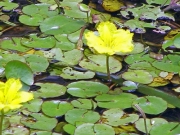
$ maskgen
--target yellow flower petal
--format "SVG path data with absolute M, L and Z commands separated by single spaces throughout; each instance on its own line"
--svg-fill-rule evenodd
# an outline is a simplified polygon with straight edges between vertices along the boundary
M 16 79 L 12 78 L 8 80 L 5 85 L 5 93 L 4 93 L 6 96 L 6 100 L 8 100 L 8 102 L 11 102 L 16 96 L 18 92 L 22 86 L 22 85 L 19 79 Z
M 22 102 L 26 102 L 33 99 L 33 94 L 29 92 L 22 91 L 19 93 L 20 97 L 20 101 Z
M 112 43 L 113 34 L 112 33 L 117 30 L 117 29 L 113 23 L 107 22 L 103 22 L 99 24 L 97 28 L 97 29 L 99 33 L 99 37 L 103 40 L 106 45 L 106 46 L 110 45 L 111 41 Z
M 93 32 L 89 32 L 85 34 L 85 37 L 87 41 L 87 45 L 92 48 L 96 50 L 95 51 L 101 54 L 112 55 L 118 52 L 122 52 L 125 53 L 130 52 L 134 49 L 134 45 L 132 44 L 132 40 L 133 34 L 128 30 L 118 29 L 118 31 L 116 27 L 113 23 L 107 22 L 101 22 L 97 28 L 99 35 L 95 35 Z
M 12 78 L 10 79 L 5 83 L 1 82 L 0 83 L 0 110 L 4 110 L 2 111 L 7 112 L 10 110 L 17 109 L 21 107 L 23 105 L 20 103 L 26 102 L 32 99 L 33 99 L 33 94 L 28 92 L 22 91 L 20 91 L 20 89 L 22 86 L 22 85 L 19 79 L 16 79 Z

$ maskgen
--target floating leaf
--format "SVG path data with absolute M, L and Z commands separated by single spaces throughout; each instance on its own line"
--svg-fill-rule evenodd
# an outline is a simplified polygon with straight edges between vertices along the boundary
M 54 118 L 50 118 L 40 113 L 33 113 L 29 115 L 33 118 L 31 118 L 29 117 L 21 119 L 21 123 L 28 127 L 32 129 L 44 130 L 48 131 L 52 131 L 52 129 L 56 126 L 57 122 L 58 121 Z
M 107 93 L 109 89 L 109 87 L 107 87 L 107 86 L 103 84 L 98 82 L 86 81 L 79 81 L 71 83 L 66 87 L 68 88 L 67 92 L 72 95 L 76 97 L 80 97 L 84 98 L 89 97 L 93 97 L 97 95 L 104 94 L 102 93 Z
M 23 46 L 22 47 L 21 40 L 23 38 L 12 38 L 10 39 L 5 39 L 0 41 L 0 44 L 1 42 L 0 48 L 6 50 L 13 50 L 22 52 L 26 52 L 30 50 L 32 48 L 30 48 Z
M 153 126 L 153 127 L 150 132 L 151 135 L 164 135 L 162 134 L 166 135 L 168 134 L 169 135 L 175 135 L 180 133 L 180 127 L 179 123 L 173 122 L 169 122 L 171 123 L 167 123 L 156 125 L 158 126 Z
M 28 64 L 34 73 L 38 72 L 42 72 L 46 71 L 46 70 L 49 65 L 49 64 L 48 60 L 44 57 L 39 55 L 33 54 L 27 54 L 29 55 L 25 55 L 25 58 Z
M 74 125 L 70 124 L 66 124 L 63 128 L 64 131 L 71 135 L 74 135 L 74 132 L 76 128 Z
M 85 18 L 86 20 L 87 16 L 87 13 L 80 10 L 79 6 L 78 8 L 80 2 L 82 2 L 82 0 L 62 0 L 64 1 L 60 2 L 60 4 L 64 9 L 65 15 L 70 16 L 68 17 L 79 18 Z
M 46 34 L 56 35 L 59 34 L 69 34 L 75 31 L 76 31 L 82 27 L 85 23 L 84 21 L 77 20 L 69 18 L 66 18 L 68 17 L 61 15 L 57 15 L 59 16 L 55 16 L 45 19 L 40 25 L 40 27 L 41 31 L 45 33 Z
M 130 108 L 132 103 L 132 102 L 138 97 L 132 94 L 126 93 L 122 93 L 119 95 L 115 95 L 103 94 L 96 97 L 95 100 L 97 101 L 97 105 L 100 107 L 105 108 L 122 108 L 120 109 Z
M 34 93 L 37 97 L 48 98 L 53 97 L 57 97 L 65 94 L 66 91 L 66 87 L 58 84 L 48 83 L 38 83 L 34 84 L 41 87 L 41 88 L 35 92 Z
M 38 14 L 36 14 L 32 16 L 25 15 L 21 15 L 19 18 L 19 21 L 24 24 L 26 25 L 33 26 L 39 26 L 41 22 L 42 22 L 44 18 L 40 15 Z
M 23 38 L 21 41 L 21 43 L 25 46 L 33 48 L 51 48 L 55 46 L 56 44 L 56 39 L 55 41 L 54 37 L 50 36 L 42 38 L 38 37 L 37 38 L 37 34 L 30 34 L 28 40 L 27 38 Z
M 63 74 L 59 75 L 65 79 L 71 79 L 69 80 L 76 79 L 89 79 L 94 77 L 95 73 L 90 71 L 84 72 L 82 72 L 76 71 L 69 67 L 65 67 L 67 68 L 63 68 L 62 73 Z
M 124 112 L 119 108 L 112 108 L 114 109 L 110 109 L 104 112 L 103 113 L 103 118 L 105 119 L 105 123 L 109 125 L 114 126 L 127 125 L 129 123 L 133 123 L 138 120 L 139 116 L 136 114 L 131 114 L 123 116 L 124 114 Z
M 158 61 L 154 61 L 152 64 L 153 66 L 161 70 L 169 72 L 174 72 L 176 73 L 180 71 L 180 65 L 179 63 L 180 59 L 179 55 L 172 55 L 170 54 L 166 56 L 162 59 L 164 60 Z
M 41 106 L 43 102 L 42 99 L 34 99 L 30 101 L 24 104 L 23 103 L 23 108 L 26 109 L 26 107 L 28 111 L 35 112 L 39 112 L 41 110 Z
M 157 126 L 161 124 L 168 123 L 165 119 L 160 118 L 156 118 L 150 119 L 146 118 L 146 121 L 148 133 L 152 128 L 153 126 Z M 141 126 L 146 124 L 144 124 L 144 120 L 145 119 L 141 118 L 139 120 L 135 122 L 135 125 L 138 130 L 142 132 L 146 133 L 145 128 L 145 126 Z
M 76 122 L 91 123 L 95 123 L 100 119 L 100 115 L 96 112 L 92 111 L 89 111 L 85 109 L 71 109 L 73 110 L 69 110 L 65 115 L 65 120 L 69 123 L 75 125 L 76 123 Z
M 89 99 L 79 99 L 71 101 L 71 103 L 74 107 L 84 109 L 95 109 L 97 105 L 96 104 L 95 102 Z
M 59 48 L 62 50 L 68 51 L 71 50 L 75 49 L 75 44 L 69 41 L 67 35 L 68 34 L 60 34 L 53 36 L 59 41 L 56 42 L 56 46 L 54 47 Z
M 87 58 L 89 59 L 84 59 L 78 64 L 82 67 L 86 69 L 87 69 L 98 72 L 107 73 L 106 58 L 106 56 L 104 55 L 92 55 Z M 109 57 L 109 63 L 110 73 L 114 73 L 120 71 L 122 67 L 121 63 L 119 63 L 121 62 L 112 57 Z
M 21 135 L 19 134 L 25 135 L 29 135 L 30 133 L 30 132 L 27 128 L 23 127 L 10 127 L 10 129 L 9 127 L 7 131 L 6 129 L 3 133 L 6 135 L 11 135 L 9 134 L 17 135 Z
M 18 78 L 23 82 L 28 85 L 32 85 L 34 81 L 32 70 L 24 63 L 16 60 L 14 60 L 9 62 L 8 62 L 5 67 L 5 71 L 6 77 L 7 79 L 11 78 L 15 78 L 19 79 Z
M 74 135 L 95 135 L 93 134 L 102 135 L 115 135 L 115 133 L 112 127 L 108 125 L 104 124 L 97 124 L 85 123 L 81 125 L 76 128 Z
M 19 5 L 10 1 L 5 1 L 7 2 L 0 2 L 0 7 L 5 11 L 9 11 L 14 9 L 18 7 Z
M 82 51 L 78 50 L 79 49 L 75 49 L 70 51 L 64 52 L 63 56 L 59 57 L 57 60 L 61 61 L 55 64 L 59 65 L 71 65 L 69 66 L 77 65 L 81 59 L 82 59 L 83 55 Z
M 42 105 L 42 112 L 48 116 L 52 117 L 56 117 L 64 115 L 66 112 L 74 108 L 73 107 L 70 103 L 69 103 L 65 101 L 52 100 L 50 101 L 45 101 Z
M 144 84 L 148 84 L 152 82 L 153 81 L 153 77 L 152 76 L 149 72 L 142 70 L 132 70 L 134 71 L 129 71 L 122 74 L 122 78 L 125 78 L 123 79 L 128 80 Z
M 159 114 L 163 112 L 167 109 L 167 102 L 161 98 L 153 96 L 145 96 L 147 97 L 142 97 L 138 98 L 135 100 L 134 100 L 133 104 L 136 105 L 134 104 L 138 104 L 138 106 L 142 109 L 144 113 L 151 114 Z

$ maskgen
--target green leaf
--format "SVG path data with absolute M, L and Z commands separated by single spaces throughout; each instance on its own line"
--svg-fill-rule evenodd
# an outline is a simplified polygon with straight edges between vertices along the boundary
M 82 109 L 95 109 L 97 105 L 96 104 L 93 100 L 87 99 L 79 99 L 71 101 L 71 103 L 74 107 Z
M 37 83 L 34 85 L 40 86 L 41 88 L 35 92 L 34 91 L 35 96 L 44 98 L 57 97 L 65 94 L 66 90 L 66 87 L 62 85 L 50 83 Z
M 28 85 L 32 85 L 34 81 L 32 70 L 24 63 L 16 60 L 14 60 L 9 62 L 8 62 L 5 67 L 5 71 L 6 77 L 7 79 L 12 78 L 18 78 L 23 82 Z
M 153 80 L 153 76 L 148 72 L 144 70 L 131 70 L 133 71 L 128 71 L 122 74 L 122 77 L 123 79 L 132 81 L 144 84 L 148 84 L 152 82 Z
M 154 118 L 150 119 L 146 118 L 146 121 L 148 133 L 152 128 L 153 126 L 157 126 L 161 124 L 168 123 L 165 119 L 159 118 Z M 145 128 L 146 127 L 141 125 L 144 125 L 144 120 L 145 119 L 141 118 L 139 120 L 135 122 L 135 125 L 138 130 L 142 132 L 146 133 Z
M 59 48 L 62 50 L 69 51 L 75 49 L 75 44 L 69 41 L 68 36 L 67 38 L 67 34 L 60 34 L 53 36 L 59 41 L 56 42 L 56 46 L 54 47 Z M 79 35 L 78 36 L 79 38 Z
M 28 127 L 32 129 L 44 130 L 48 131 L 52 131 L 52 130 L 56 125 L 57 124 L 57 120 L 54 118 L 50 118 L 40 113 L 33 113 L 29 115 L 32 117 L 29 117 L 21 119 L 21 123 Z
M 46 71 L 46 70 L 49 65 L 49 64 L 48 60 L 44 57 L 39 55 L 33 54 L 28 54 L 24 56 L 26 57 L 25 58 L 28 64 L 34 73 L 38 72 L 42 72 Z
M 32 48 L 30 48 L 23 46 L 22 47 L 21 40 L 23 38 L 12 37 L 14 38 L 9 39 L 5 39 L 0 41 L 1 45 L 0 46 L 1 49 L 8 50 L 13 50 L 21 52 L 26 52 L 30 50 Z
M 45 101 L 42 105 L 42 112 L 48 116 L 52 117 L 56 117 L 64 115 L 66 112 L 73 109 L 73 106 L 69 103 L 65 101 L 52 100 L 50 101 Z
M 48 34 L 54 35 L 61 34 L 69 34 L 75 31 L 76 31 L 82 27 L 85 23 L 84 21 L 77 20 L 70 18 L 66 18 L 68 17 L 61 15 L 57 15 L 59 16 L 54 16 L 46 19 L 40 24 L 40 28 L 43 33 Z
M 130 108 L 132 104 L 132 102 L 138 97 L 132 94 L 126 93 L 122 93 L 119 95 L 115 95 L 103 94 L 96 97 L 95 100 L 97 101 L 97 105 L 100 107 L 105 108 L 122 108 L 120 109 Z
M 29 38 L 22 38 L 21 42 L 24 46 L 34 48 L 52 48 L 56 45 L 56 41 L 54 37 L 52 36 L 45 37 L 43 38 L 37 37 L 37 34 L 31 34 L 30 33 Z
M 32 16 L 26 15 L 22 15 L 19 17 L 19 21 L 24 24 L 26 25 L 33 26 L 39 26 L 41 22 L 42 22 L 44 18 L 40 15 L 38 14 L 36 14 Z
M 65 120 L 69 123 L 75 125 L 76 123 L 76 122 L 91 123 L 95 123 L 100 119 L 100 115 L 96 112 L 92 111 L 89 111 L 85 109 L 71 109 L 73 110 L 69 110 L 65 115 Z
M 92 55 L 87 58 L 89 59 L 84 59 L 78 64 L 82 67 L 86 69 L 87 69 L 98 72 L 107 73 L 106 57 L 105 55 Z M 114 73 L 120 71 L 122 67 L 121 62 L 112 57 L 109 57 L 109 63 L 110 73 Z
M 15 3 L 10 2 L 12 1 L 9 1 L 5 2 L 0 2 L 0 8 L 1 6 L 3 10 L 8 11 L 12 10 L 18 7 L 19 5 Z
M 179 123 L 174 122 L 170 122 L 170 123 L 159 124 L 159 125 L 153 127 L 150 132 L 151 135 L 175 135 L 180 133 L 180 127 Z
M 133 101 L 133 105 L 139 104 L 137 105 L 142 109 L 144 113 L 151 114 L 159 114 L 163 112 L 167 109 L 167 102 L 161 98 L 153 96 L 144 96 L 146 97 L 141 97 L 136 99 L 136 100 Z
M 71 83 L 66 87 L 68 88 L 67 92 L 72 95 L 76 97 L 83 97 L 81 98 L 93 97 L 97 95 L 104 94 L 102 93 L 107 93 L 109 89 L 109 87 L 107 87 L 107 86 L 103 84 L 98 82 L 88 81 L 78 81 L 76 82 Z
M 63 74 L 59 75 L 65 79 L 71 79 L 69 80 L 77 79 L 75 80 L 79 79 L 89 79 L 94 77 L 95 73 L 90 71 L 84 72 L 82 72 L 76 71 L 69 67 L 65 67 L 67 68 L 63 68 L 62 73 Z
M 41 110 L 41 106 L 43 102 L 43 100 L 41 99 L 34 99 L 30 101 L 24 104 L 23 103 L 23 108 L 26 109 L 31 112 L 39 112 Z
M 111 126 L 104 124 L 97 124 L 85 123 L 81 125 L 76 128 L 74 135 L 96 135 L 94 134 L 99 135 L 115 135 L 115 131 L 114 130 Z

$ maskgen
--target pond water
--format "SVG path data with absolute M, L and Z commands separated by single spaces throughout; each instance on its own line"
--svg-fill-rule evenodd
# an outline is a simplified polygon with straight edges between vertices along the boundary
M 180 14 L 180 5 L 177 1 L 145 0 L 138 1 L 136 0 L 129 1 L 111 0 L 48 0 L 16 0 L 12 1 L 4 0 L 0 2 L 1 11 L 0 18 L 1 35 L 0 36 L 0 71 L 1 81 L 4 82 L 11 78 L 15 78 L 20 79 L 23 86 L 21 90 L 33 93 L 34 99 L 23 104 L 20 109 L 12 110 L 6 113 L 3 123 L 2 134 L 27 135 L 141 135 L 145 134 L 150 135 L 175 135 L 180 134 L 180 101 L 179 97 L 180 87 Z M 110 55 L 110 49 L 103 46 L 98 49 L 94 49 L 101 43 L 95 36 L 102 36 L 103 42 L 113 44 L 111 47 L 116 53 Z M 133 43 L 133 49 L 128 52 L 116 52 L 119 48 L 113 49 L 117 42 L 125 48 Z M 88 33 L 95 33 L 90 41 L 84 36 Z M 101 24 L 109 24 L 100 30 Z M 91 42 L 97 46 L 90 46 L 88 42 Z M 118 30 L 123 31 L 121 35 L 118 35 Z M 104 49 L 107 53 L 99 53 Z M 133 36 L 132 42 L 130 37 L 131 33 Z M 118 39 L 114 37 L 117 33 Z

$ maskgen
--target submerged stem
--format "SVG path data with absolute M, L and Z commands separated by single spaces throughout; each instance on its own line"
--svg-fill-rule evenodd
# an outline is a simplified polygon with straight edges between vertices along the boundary
M 109 62 L 109 56 L 107 54 L 106 59 L 106 63 L 107 71 L 108 81 L 111 81 L 110 71 Z
M 2 109 L 1 114 L 0 127 L 0 135 L 2 135 L 2 131 L 3 123 L 4 115 L 4 111 Z

